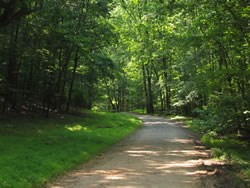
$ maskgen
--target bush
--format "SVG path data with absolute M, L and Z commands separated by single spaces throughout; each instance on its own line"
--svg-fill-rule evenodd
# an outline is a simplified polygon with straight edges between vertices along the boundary
M 202 109 L 195 109 L 194 113 L 199 114 L 200 120 L 199 125 L 201 126 L 201 130 L 205 131 L 206 132 L 214 131 L 220 134 L 229 134 L 236 133 L 241 129 L 248 129 L 249 125 L 250 117 L 250 113 L 247 109 L 247 105 L 241 96 L 221 95 L 212 95 L 209 100 L 209 102 L 207 106 Z

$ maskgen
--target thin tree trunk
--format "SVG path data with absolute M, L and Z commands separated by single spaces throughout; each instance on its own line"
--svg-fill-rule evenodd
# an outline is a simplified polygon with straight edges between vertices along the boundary
M 62 84 L 59 85 L 63 85 L 61 87 L 61 91 L 59 86 L 58 90 L 58 93 L 60 93 L 59 96 L 59 100 L 57 106 L 57 110 L 60 111 L 61 109 L 61 108 L 63 101 L 65 89 L 67 78 L 66 80 L 67 76 L 67 69 L 70 59 L 72 52 L 72 48 L 71 48 L 67 50 L 65 56 L 65 60 L 63 66 L 61 70 L 61 76 L 59 76 L 63 78 L 58 79 L 58 82 L 62 80 Z
M 111 91 L 108 86 L 108 84 L 106 78 L 104 78 L 104 81 L 108 95 L 108 97 L 112 110 L 112 111 L 116 109 L 116 107 L 113 103 L 113 99 L 111 95 Z
M 74 66 L 72 73 L 72 78 L 70 83 L 70 87 L 68 95 L 67 105 L 66 108 L 66 112 L 68 112 L 70 107 L 71 99 L 72 95 L 72 91 L 74 83 L 76 72 L 77 67 L 79 58 L 78 55 L 79 51 L 79 47 L 78 46 L 75 53 Z
M 154 113 L 153 100 L 152 85 L 152 79 L 151 70 L 150 72 L 148 65 L 146 68 L 147 77 L 148 91 L 148 105 L 147 103 L 148 109 L 148 113 Z
M 166 105 L 166 109 L 169 110 L 171 109 L 171 93 L 170 86 L 168 86 L 168 76 L 169 78 L 167 71 L 167 60 L 165 56 L 162 59 L 162 63 L 164 71 L 163 74 L 164 81 L 165 93 L 166 96 L 165 101 Z
M 142 64 L 142 70 L 143 78 L 144 92 L 146 103 L 146 110 L 148 113 L 148 93 L 147 84 L 146 75 L 145 66 L 143 62 Z
M 19 31 L 19 22 L 12 26 L 13 28 L 10 35 L 9 57 L 9 59 L 7 67 L 7 78 L 6 76 L 7 87 L 6 91 L 7 91 L 5 98 L 5 102 L 9 103 L 11 104 L 11 108 L 15 108 L 15 107 L 17 103 L 16 94 L 17 94 L 16 89 L 17 91 L 18 73 L 17 52 L 17 43 Z M 4 106 L 7 107 L 7 105 Z
M 161 107 L 160 111 L 163 112 L 164 110 L 164 104 L 163 93 L 161 88 L 160 86 L 159 91 L 160 103 Z M 152 64 L 154 72 L 156 76 L 157 81 L 159 82 L 160 78 L 157 70 L 156 69 L 155 64 Z

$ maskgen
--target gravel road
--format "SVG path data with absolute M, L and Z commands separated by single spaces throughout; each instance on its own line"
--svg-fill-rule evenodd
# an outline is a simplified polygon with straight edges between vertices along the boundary
M 60 178 L 48 186 L 51 188 L 117 188 L 121 187 L 124 188 L 200 188 L 204 187 L 209 188 L 214 188 L 214 181 L 203 181 L 210 176 L 214 176 L 217 172 L 213 165 L 218 162 L 213 161 L 208 158 L 208 151 L 197 143 L 193 134 L 183 127 L 181 123 L 171 121 L 161 117 L 145 115 L 139 116 L 144 122 L 142 127 L 135 133 L 115 146 L 105 153 L 99 156 L 87 163 L 83 165 L 78 169 Z

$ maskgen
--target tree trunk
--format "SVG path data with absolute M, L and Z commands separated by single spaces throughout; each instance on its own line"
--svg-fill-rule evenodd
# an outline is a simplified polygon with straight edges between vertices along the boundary
M 143 78 L 144 92 L 146 103 L 146 110 L 148 113 L 148 93 L 147 84 L 146 75 L 145 66 L 143 62 L 142 64 L 142 70 Z
M 67 75 L 67 69 L 70 59 L 72 52 L 72 48 L 68 49 L 69 50 L 66 50 L 65 58 L 63 66 L 60 72 L 61 72 L 61 76 L 59 72 L 58 82 L 62 82 L 63 83 L 58 83 L 59 88 L 58 89 L 59 97 L 58 101 L 56 105 L 57 106 L 57 110 L 60 111 L 61 109 L 61 108 L 63 101 L 65 89 L 66 83 L 67 79 L 66 81 Z M 60 90 L 60 85 L 62 85 L 61 88 Z
M 149 114 L 154 113 L 153 100 L 152 85 L 152 78 L 151 71 L 147 65 L 145 68 L 146 74 L 146 78 L 147 90 L 148 88 L 147 93 L 147 113 Z
M 160 105 L 161 107 L 160 111 L 163 112 L 164 110 L 164 102 L 163 93 L 161 87 L 159 89 Z M 155 64 L 152 64 L 154 72 L 156 76 L 157 81 L 159 82 L 160 80 L 160 78 L 157 70 L 155 66 Z
M 79 58 L 78 55 L 79 51 L 79 47 L 78 46 L 75 53 L 74 66 L 72 74 L 72 78 L 70 83 L 70 87 L 68 95 L 67 105 L 66 108 L 66 112 L 68 112 L 70 107 L 71 99 L 72 95 L 72 91 L 75 78 L 76 72 L 77 67 Z
M 169 110 L 171 109 L 171 93 L 170 86 L 168 86 L 168 76 L 169 78 L 167 71 L 167 60 L 165 56 L 162 59 L 162 63 L 164 71 L 163 73 L 164 83 L 166 97 L 165 99 L 166 105 L 166 109 Z
M 19 22 L 12 25 L 12 30 L 10 34 L 9 56 L 9 59 L 7 67 L 7 75 L 6 80 L 7 86 L 6 91 L 5 102 L 10 103 L 11 107 L 11 108 L 15 108 L 17 101 L 16 97 L 17 91 L 18 73 L 17 53 L 17 44 L 19 29 Z M 7 107 L 7 105 L 4 106 Z
M 116 110 L 116 106 L 113 102 L 112 92 L 108 85 L 106 78 L 104 78 L 104 81 L 108 95 L 108 99 L 111 107 L 112 109 L 110 110 L 115 111 Z

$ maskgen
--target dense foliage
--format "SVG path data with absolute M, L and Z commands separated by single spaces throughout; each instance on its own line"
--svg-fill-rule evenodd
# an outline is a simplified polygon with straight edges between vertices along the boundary
M 133 98 L 136 102 L 137 108 L 142 108 L 144 104 L 148 113 L 160 112 L 170 114 L 175 113 L 201 117 L 201 125 L 205 131 L 214 131 L 222 133 L 235 133 L 238 131 L 249 129 L 250 107 L 250 94 L 249 37 L 249 23 L 250 11 L 249 2 L 244 0 L 240 1 L 233 0 L 191 1 L 186 1 L 182 0 L 176 1 L 153 0 L 145 1 L 129 0 L 131 1 L 120 1 L 120 6 L 116 7 L 113 13 L 115 17 L 112 21 L 120 37 L 119 49 L 117 47 L 114 56 L 122 54 L 124 58 L 122 60 L 129 71 L 129 79 L 134 85 L 143 87 L 145 99 L 141 97 L 141 92 L 138 96 L 138 91 L 133 93 L 132 87 L 129 97 L 133 94 Z M 135 68 L 136 72 L 132 73 Z
M 160 112 L 169 114 L 173 113 L 198 116 L 202 119 L 201 124 L 205 131 L 226 132 L 230 133 L 249 129 L 250 107 L 250 98 L 249 33 L 250 6 L 248 0 L 196 0 L 120 0 L 116 1 L 106 0 L 52 0 L 35 0 L 21 1 L 14 1 L 1 1 L 0 6 L 0 99 L 0 105 L 4 113 L 17 109 L 35 111 L 44 110 L 48 116 L 49 111 L 69 111 L 70 107 L 77 107 L 107 109 L 114 111 L 119 111 L 145 108 L 148 113 Z
M 43 0 L 41 9 L 31 11 L 24 16 L 14 16 L 8 20 L 5 24 L 1 24 L 0 31 L 0 42 L 1 46 L 0 51 L 1 70 L 0 75 L 0 90 L 2 111 L 5 112 L 21 107 L 19 106 L 33 110 L 43 110 L 47 113 L 52 110 L 61 111 L 69 111 L 70 105 L 91 108 L 96 96 L 96 85 L 100 77 L 103 78 L 102 72 L 104 68 L 108 69 L 110 60 L 106 56 L 102 49 L 110 44 L 114 39 L 111 25 L 107 23 L 110 6 L 109 1 L 101 1 L 89 0 L 85 1 L 57 0 L 49 1 Z M 7 1 L 0 4 L 3 17 L 8 9 L 12 9 L 15 13 L 24 9 L 34 9 L 33 6 L 40 3 L 34 0 L 32 1 Z

